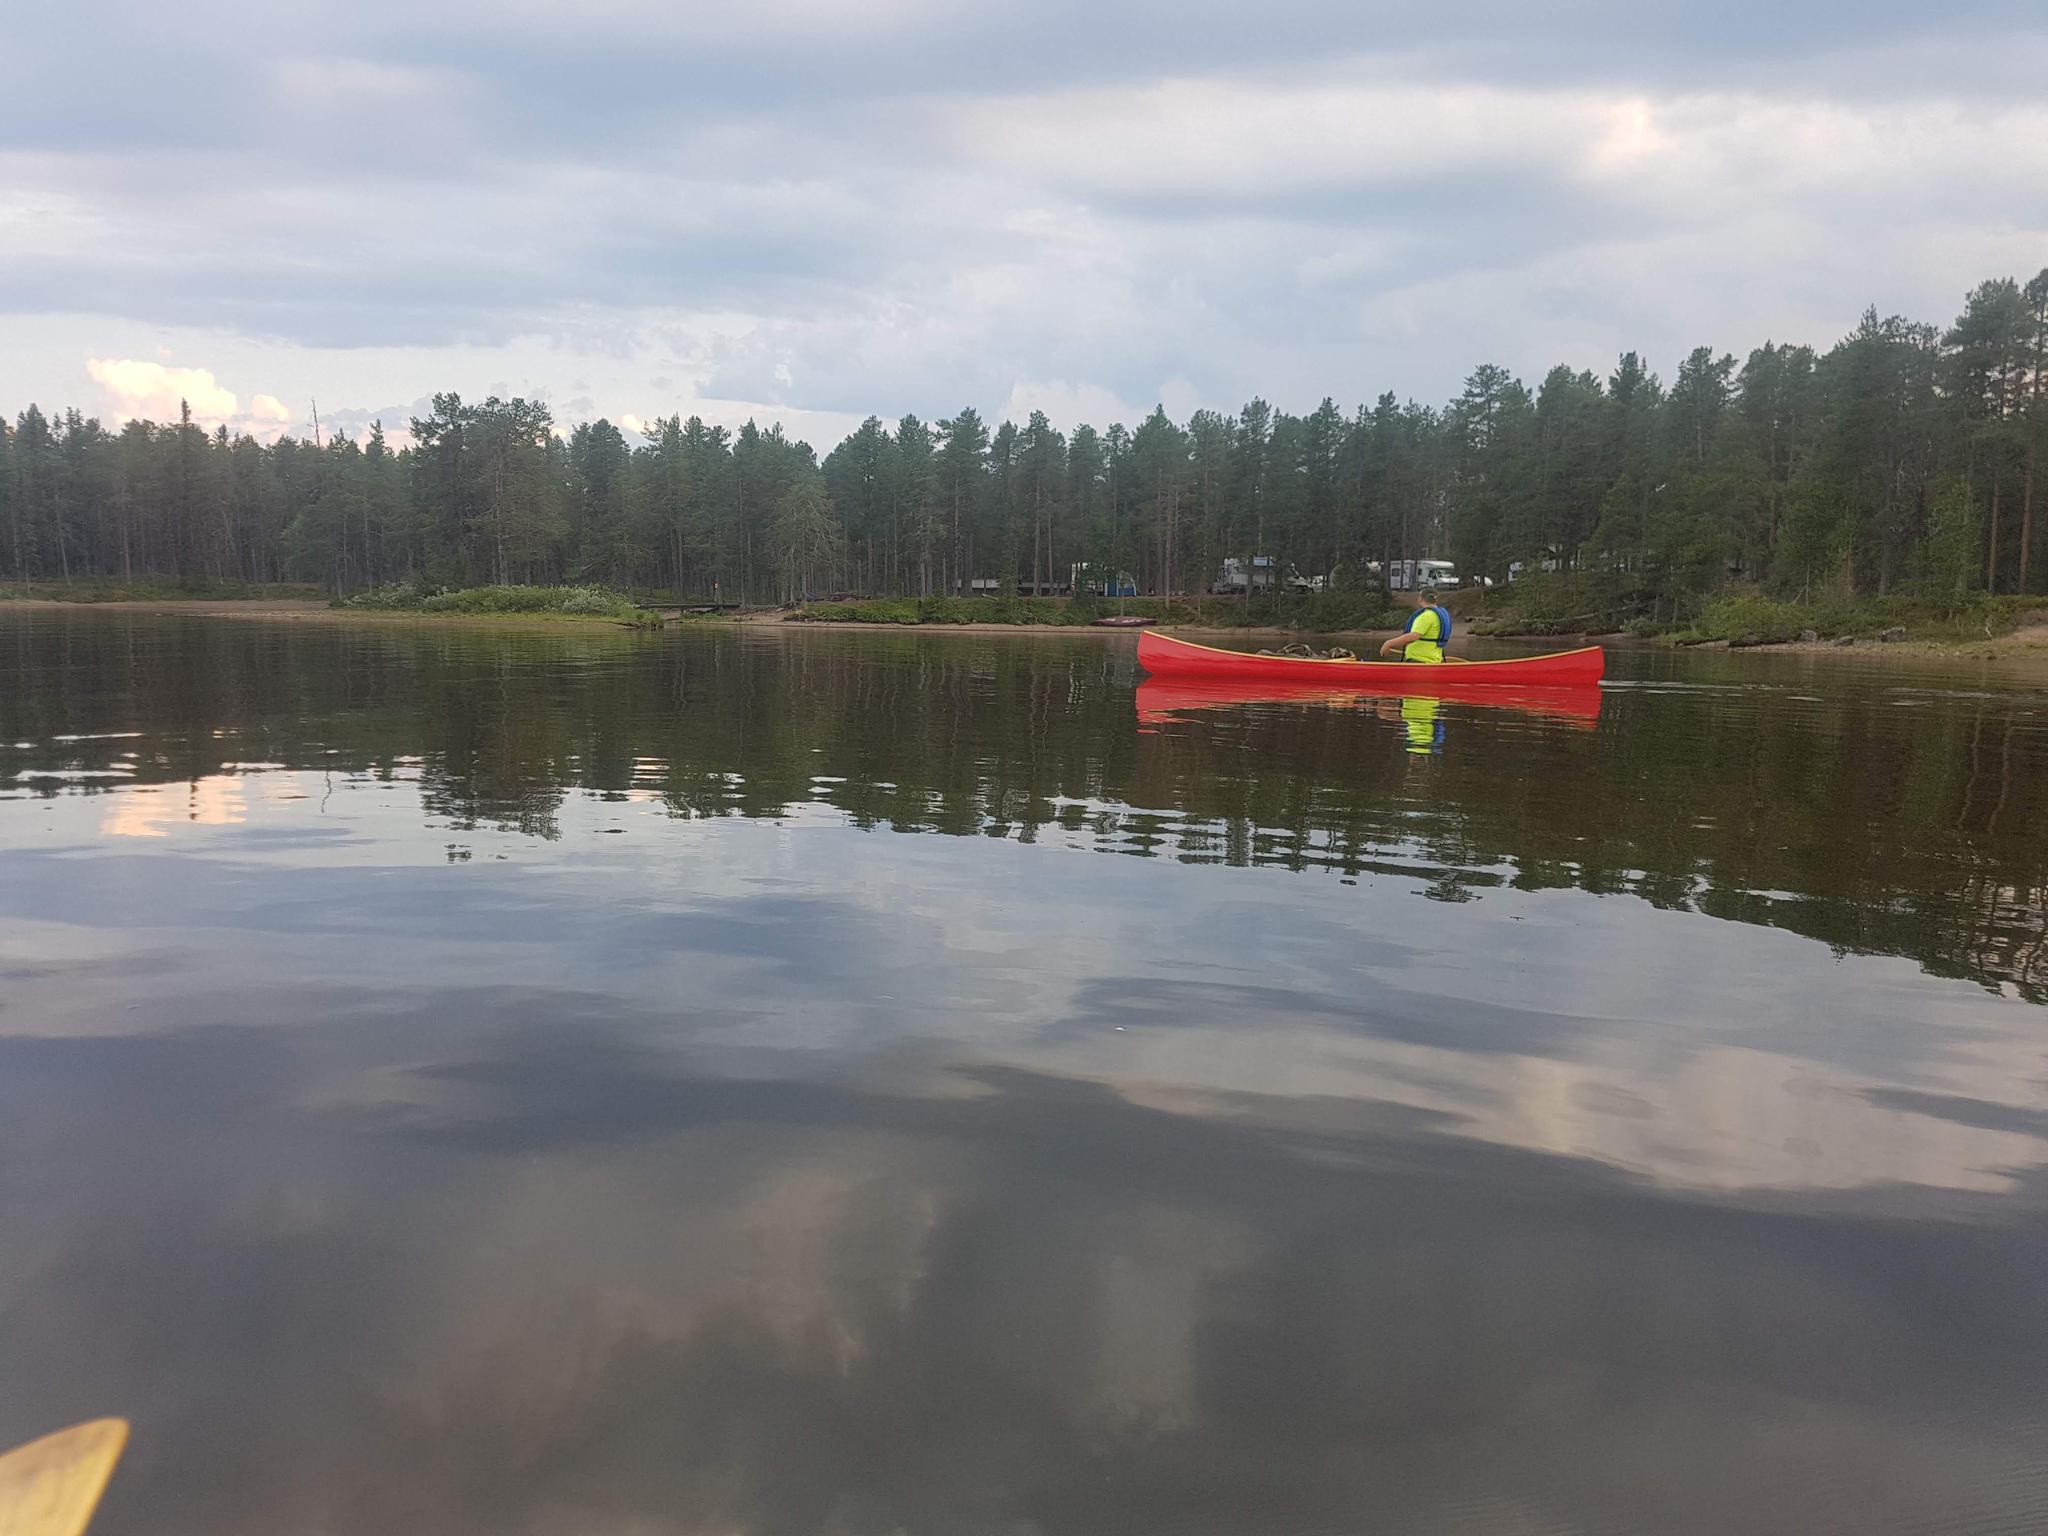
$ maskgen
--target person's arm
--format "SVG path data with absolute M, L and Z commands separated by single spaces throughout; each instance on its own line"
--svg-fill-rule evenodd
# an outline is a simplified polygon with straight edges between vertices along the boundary
M 1399 654 L 1404 655 L 1407 645 L 1417 636 L 1411 631 L 1405 630 L 1387 639 L 1379 649 L 1379 657 L 1386 658 Z

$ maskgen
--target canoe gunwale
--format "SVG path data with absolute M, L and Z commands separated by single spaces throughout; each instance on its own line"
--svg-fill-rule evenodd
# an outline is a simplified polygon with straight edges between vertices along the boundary
M 1595 686 L 1604 672 L 1604 653 L 1598 645 L 1532 656 L 1425 664 L 1411 662 L 1268 656 L 1210 646 L 1155 631 L 1142 631 L 1139 638 L 1138 662 L 1151 676 L 1289 679 L 1347 686 L 1354 682 L 1363 687 L 1394 685 L 1406 689 L 1430 689 L 1555 684 Z

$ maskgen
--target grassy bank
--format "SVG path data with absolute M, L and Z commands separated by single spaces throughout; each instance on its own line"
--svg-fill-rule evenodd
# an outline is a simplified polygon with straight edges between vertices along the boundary
M 2048 620 L 2048 604 L 2038 597 L 1980 596 L 1956 605 L 1922 597 L 1895 596 L 1800 603 L 1774 600 L 1756 595 L 1730 595 L 1707 603 L 1691 622 L 1664 635 L 1669 644 L 1686 645 L 1724 642 L 1733 648 L 1809 641 L 1911 640 L 1962 644 L 2009 634 L 2026 622 Z
M 1123 614 L 1184 626 L 1285 628 L 1318 633 L 1397 628 L 1405 616 L 1376 594 L 1312 594 L 1284 597 L 1188 599 L 994 598 L 899 598 L 808 604 L 789 613 L 790 621 L 934 626 L 975 624 L 1065 627 L 1087 625 L 1099 618 Z
M 545 617 L 609 622 L 657 628 L 663 619 L 622 593 L 598 586 L 484 586 L 449 590 L 420 587 L 412 584 L 395 584 L 366 591 L 335 602 L 336 608 L 441 615 Z
M 1610 632 L 1631 626 L 1641 607 L 1625 588 L 1575 574 L 1531 576 L 1507 586 L 1484 590 L 1462 590 L 1449 594 L 1448 603 L 1470 633 L 1519 636 L 1549 636 L 1588 632 Z
M 1482 593 L 1458 594 L 1457 606 L 1465 613 L 1468 633 L 1534 636 L 1622 632 L 1679 645 L 1720 644 L 1741 647 L 1816 641 L 1903 640 L 1962 643 L 2001 636 L 2032 620 L 2048 619 L 2048 598 L 1974 595 L 1955 602 L 1917 595 L 1780 599 L 1752 590 L 1735 590 L 1708 597 L 1674 615 L 1658 613 L 1620 578 L 1577 574 L 1540 576 Z
M 156 580 L 121 581 L 97 578 L 72 582 L 29 581 L 19 582 L 0 581 L 0 601 L 51 601 L 87 604 L 122 602 L 317 600 L 325 593 L 315 584 L 218 582 L 207 580 L 168 581 Z

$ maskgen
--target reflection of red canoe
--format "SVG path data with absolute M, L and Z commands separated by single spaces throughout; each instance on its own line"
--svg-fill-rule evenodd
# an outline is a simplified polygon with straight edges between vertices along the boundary
M 1257 655 L 1207 646 L 1148 631 L 1138 638 L 1138 663 L 1152 676 L 1175 678 L 1229 678 L 1310 683 L 1327 688 L 1452 695 L 1495 686 L 1586 687 L 1597 683 L 1604 671 L 1604 654 L 1598 646 L 1544 655 L 1430 665 L 1405 662 L 1355 661 Z
M 1201 710 L 1261 703 L 1303 703 L 1355 707 L 1375 694 L 1395 696 L 1412 692 L 1588 726 L 1597 723 L 1603 694 L 1597 686 L 1430 688 L 1414 690 L 1383 686 L 1367 689 L 1214 677 L 1143 679 L 1135 690 L 1139 723 L 1150 725 Z M 1423 671 L 1421 666 L 1410 666 L 1405 671 Z

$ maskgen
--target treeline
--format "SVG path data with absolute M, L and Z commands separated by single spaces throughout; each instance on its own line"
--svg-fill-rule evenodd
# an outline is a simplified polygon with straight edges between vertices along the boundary
M 1387 559 L 1448 556 L 1467 574 L 1505 576 L 1512 567 L 1613 570 L 1645 598 L 1676 607 L 1733 579 L 1799 592 L 2039 591 L 2042 559 L 2033 524 L 2048 446 L 2048 270 L 2031 280 L 1983 282 L 1948 329 L 1875 313 L 1828 351 L 1766 342 L 1743 358 L 1696 349 L 1667 386 L 1632 352 L 1606 378 L 1557 366 L 1532 390 L 1501 367 L 1482 365 L 1441 409 L 1383 395 L 1348 415 L 1331 400 L 1299 417 L 1254 400 L 1233 416 L 1203 409 L 1177 424 L 1160 408 L 1136 425 L 1056 431 L 1043 413 L 990 427 L 972 407 L 941 421 L 869 419 L 821 460 L 811 445 L 749 423 L 735 434 L 692 417 L 659 419 L 632 440 L 605 419 L 560 433 L 544 403 L 438 395 L 398 450 L 375 428 L 364 438 L 258 440 L 181 421 L 107 427 L 73 409 L 51 417 L 32 405 L 0 430 L 0 575 L 51 581 L 95 577 L 321 582 L 341 594 L 398 581 L 423 586 L 577 581 L 752 602 L 849 593 L 922 596 L 1062 589 L 1082 565 L 1096 578 L 1127 571 L 1144 593 L 1205 591 L 1227 558 L 1261 554 L 1332 589 L 1371 587 Z

